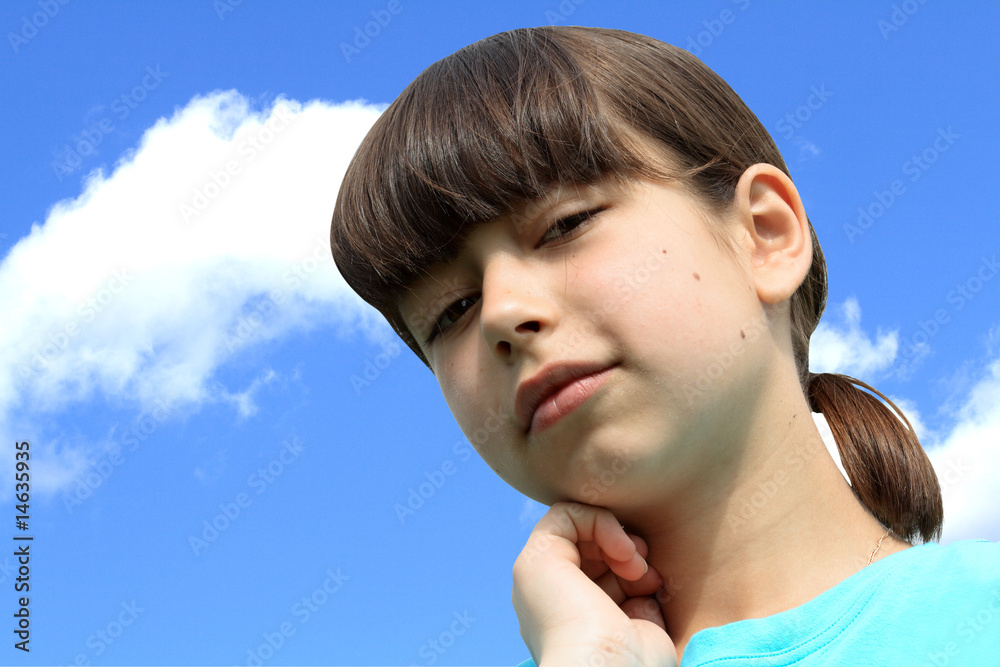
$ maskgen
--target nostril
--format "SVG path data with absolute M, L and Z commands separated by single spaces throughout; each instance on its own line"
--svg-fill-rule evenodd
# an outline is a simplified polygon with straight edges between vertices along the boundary
M 518 329 L 522 331 L 526 329 L 537 333 L 540 329 L 540 323 L 537 321 L 530 321 L 519 325 Z

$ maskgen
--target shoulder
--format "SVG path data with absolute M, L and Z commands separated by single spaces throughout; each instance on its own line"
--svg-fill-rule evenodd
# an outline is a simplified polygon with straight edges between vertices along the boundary
M 903 602 L 932 604 L 937 608 L 945 599 L 955 611 L 965 606 L 977 607 L 987 603 L 1000 604 L 1000 542 L 970 539 L 951 542 L 945 545 L 933 542 L 909 548 L 892 555 L 888 560 L 896 559 L 896 563 L 886 568 L 883 576 L 876 578 L 881 580 L 878 597 L 893 597 Z
M 914 550 L 907 567 L 901 568 L 901 575 L 909 572 L 913 574 L 945 574 L 953 581 L 958 582 L 1000 585 L 1000 542 L 993 542 L 979 539 L 956 540 L 945 545 L 937 543 L 928 543 L 905 550 L 901 554 Z

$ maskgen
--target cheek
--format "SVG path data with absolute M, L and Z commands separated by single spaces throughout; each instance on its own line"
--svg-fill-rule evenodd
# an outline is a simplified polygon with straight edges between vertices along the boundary
M 660 244 L 647 244 L 647 248 L 640 250 L 617 247 L 605 257 L 598 258 L 596 265 L 601 269 L 581 272 L 578 292 L 579 298 L 585 300 L 588 311 L 624 336 L 644 332 L 657 333 L 669 341 L 673 331 L 690 330 L 690 326 L 700 315 L 703 291 L 699 282 L 694 279 L 690 260 L 665 254 Z
M 501 445 L 505 429 L 510 428 L 509 421 L 512 417 L 507 410 L 494 404 L 502 397 L 490 391 L 491 383 L 477 380 L 480 374 L 476 371 L 466 373 L 446 372 L 438 376 L 442 392 L 450 411 L 466 437 L 483 459 L 496 470 L 498 465 L 497 458 L 502 449 Z
M 475 387 L 469 383 L 467 378 L 447 369 L 438 375 L 439 383 L 444 398 L 454 418 L 463 431 L 467 436 L 469 427 L 475 420 L 475 412 L 478 398 L 475 394 Z
M 718 375 L 717 363 L 719 355 L 741 357 L 749 342 L 739 334 L 760 326 L 754 316 L 753 301 L 737 293 L 732 272 L 717 262 L 695 257 L 664 255 L 658 246 L 646 252 L 634 254 L 627 262 L 618 261 L 613 281 L 610 285 L 614 306 L 601 316 L 602 327 L 613 332 L 623 348 L 634 353 L 633 360 L 666 383 L 680 386 L 705 374 Z M 599 285 L 592 282 L 583 293 L 597 294 Z
M 493 383 L 486 381 L 479 383 L 469 381 L 469 376 L 450 376 L 442 375 L 439 381 L 449 408 L 467 439 L 485 463 L 505 482 L 522 493 L 538 499 L 537 483 L 526 466 L 519 428 L 509 406 L 503 403 L 504 397 L 497 392 Z

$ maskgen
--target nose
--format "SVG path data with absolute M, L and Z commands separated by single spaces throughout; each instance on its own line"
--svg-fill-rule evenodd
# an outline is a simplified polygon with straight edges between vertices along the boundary
M 492 354 L 498 359 L 507 360 L 519 350 L 526 350 L 548 335 L 556 324 L 557 309 L 539 276 L 534 276 L 523 263 L 512 257 L 506 257 L 492 262 L 484 274 L 481 298 L 480 321 L 483 335 Z

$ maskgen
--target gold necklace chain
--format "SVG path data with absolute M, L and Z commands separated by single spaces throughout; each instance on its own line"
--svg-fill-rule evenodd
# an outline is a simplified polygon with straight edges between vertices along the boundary
M 875 555 L 878 551 L 880 547 L 882 542 L 891 532 L 892 532 L 890 528 L 879 540 L 875 548 L 869 557 L 868 561 L 865 566 L 870 565 Z

